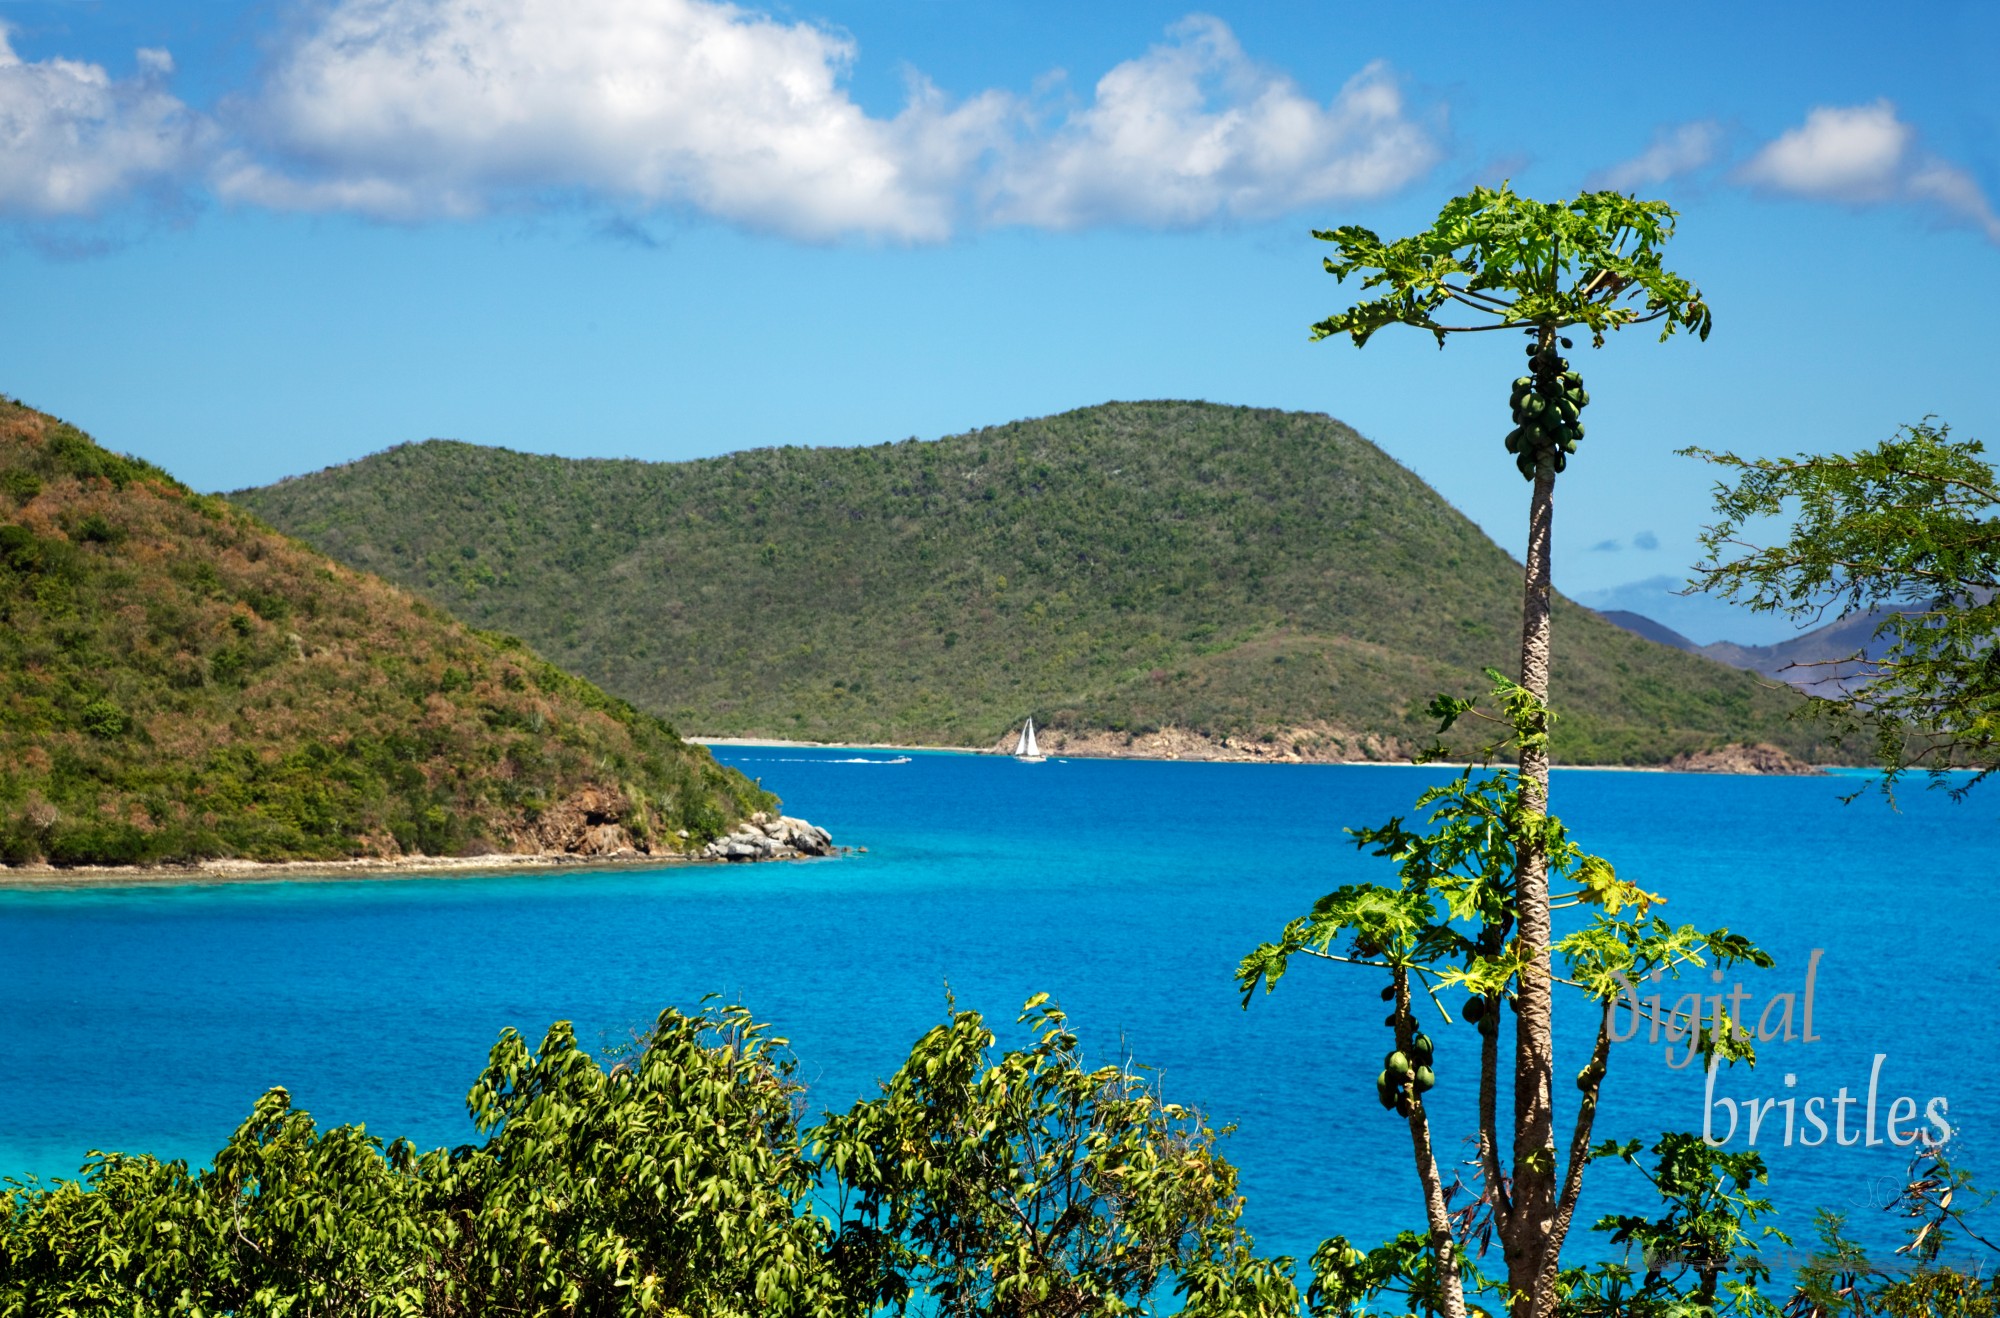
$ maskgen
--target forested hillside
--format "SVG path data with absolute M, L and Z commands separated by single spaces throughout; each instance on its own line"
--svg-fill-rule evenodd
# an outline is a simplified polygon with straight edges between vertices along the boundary
M 774 799 L 657 719 L 550 665 L 512 637 L 474 632 L 395 586 L 329 561 L 218 497 L 198 495 L 153 466 L 103 450 L 75 428 L 17 404 L 0 400 L 0 862 L 133 863 L 228 857 L 281 860 L 501 851 L 681 850 L 705 842 Z
M 231 497 L 343 561 L 413 587 L 469 620 L 518 632 L 563 663 L 694 732 L 989 745 L 1025 717 L 1077 732 L 1137 733 L 1168 725 L 1246 742 L 1312 740 L 1341 753 L 1385 753 L 1426 731 L 1421 706 L 1440 690 L 1483 690 L 1482 665 L 1511 668 L 1518 650 L 1519 570 L 1509 556 L 1415 476 L 1344 425 L 1322 415 L 1178 402 L 1116 403 L 944 438 L 856 448 L 771 448 L 680 464 L 557 459 L 440 440 L 392 449 L 355 463 Z M 1794 701 L 1745 674 L 1650 643 L 1565 602 L 1558 610 L 1559 756 L 1572 762 L 1652 762 L 1728 740 L 1769 740 L 1806 753 L 1812 739 L 1784 718 Z

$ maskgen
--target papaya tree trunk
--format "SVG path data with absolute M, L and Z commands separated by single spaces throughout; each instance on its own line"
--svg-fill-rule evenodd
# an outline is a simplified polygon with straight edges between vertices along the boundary
M 1553 1038 L 1550 957 L 1551 923 L 1547 855 L 1538 826 L 1548 807 L 1549 761 L 1546 714 L 1538 714 L 1536 724 L 1523 739 L 1520 752 L 1520 826 L 1516 836 L 1517 934 L 1526 962 L 1517 986 L 1515 1059 L 1511 1229 L 1504 1243 L 1514 1313 L 1524 1318 L 1534 1311 L 1555 1216 L 1556 1165 L 1552 1107 Z M 1521 684 L 1545 704 L 1548 699 L 1551 652 L 1551 540 L 1555 476 L 1553 451 L 1545 449 L 1540 456 L 1533 487 L 1525 574 L 1521 666 Z

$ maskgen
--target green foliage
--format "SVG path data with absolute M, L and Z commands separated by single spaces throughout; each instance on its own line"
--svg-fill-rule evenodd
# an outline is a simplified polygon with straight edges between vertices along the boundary
M 1490 1005 L 1510 999 L 1527 967 L 1517 941 L 1510 941 L 1520 916 L 1516 892 L 1516 850 L 1532 828 L 1547 858 L 1553 910 L 1589 911 L 1591 918 L 1557 937 L 1552 949 L 1564 963 L 1568 981 L 1598 1003 L 1611 1004 L 1621 989 L 1659 969 L 1677 976 L 1682 966 L 1772 964 L 1769 956 L 1725 929 L 1704 932 L 1646 916 L 1666 899 L 1618 876 L 1609 861 L 1586 852 L 1555 815 L 1524 815 L 1520 773 L 1468 765 L 1454 780 L 1422 791 L 1414 808 L 1428 815 L 1422 827 L 1412 828 L 1399 815 L 1380 826 L 1346 829 L 1358 847 L 1395 864 L 1397 884 L 1350 884 L 1317 900 L 1309 914 L 1289 923 L 1278 940 L 1255 948 L 1238 967 L 1237 979 L 1246 1007 L 1260 985 L 1270 993 L 1299 955 L 1375 966 L 1424 984 L 1444 1023 L 1452 1020 L 1440 989 L 1463 988 Z M 1494 693 L 1517 737 L 1546 736 L 1542 710 L 1525 689 L 1496 672 Z M 1442 696 L 1432 703 L 1446 726 L 1478 710 L 1474 701 Z
M 42 481 L 34 473 L 24 469 L 10 467 L 0 473 L 0 488 L 20 503 L 25 503 L 35 498 L 42 490 Z
M 279 526 L 346 562 L 421 591 L 481 626 L 504 627 L 638 705 L 709 734 L 989 746 L 1028 714 L 1060 730 L 1122 737 L 1174 726 L 1218 737 L 1305 743 L 1351 759 L 1399 754 L 1424 734 L 1423 701 L 1469 669 L 1508 663 L 1519 631 L 1513 560 L 1413 475 L 1345 426 L 1323 416 L 1167 402 L 1107 405 L 940 439 L 853 449 L 766 449 L 680 464 L 566 460 L 435 441 L 235 496 Z M 1751 737 L 1809 755 L 1813 738 L 1784 718 L 1796 701 L 1744 674 L 1640 640 L 1565 602 L 1557 697 L 1570 713 L 1564 754 L 1571 762 L 1658 763 L 1679 752 Z
M 842 1212 L 841 1247 L 852 1259 L 871 1258 L 880 1295 L 902 1307 L 912 1295 L 927 1295 L 940 1315 L 1151 1313 L 1150 1296 L 1168 1279 L 1186 1299 L 1182 1314 L 1252 1317 L 1295 1313 L 1299 1301 L 1286 1261 L 1259 1261 L 1236 1221 L 1242 1208 L 1233 1169 L 1214 1152 L 1214 1134 L 1194 1112 L 1160 1101 L 1144 1076 L 1130 1066 L 1087 1067 L 1063 1015 L 1043 997 L 1029 1001 L 1022 1017 L 1039 1035 L 1033 1046 L 990 1058 L 995 1037 L 975 1012 L 960 1012 L 919 1040 L 908 1061 L 883 1087 L 883 1094 L 828 1120 L 817 1134 L 824 1158 L 853 1200 Z
M 467 1103 L 488 1143 L 438 1176 L 439 1198 L 464 1235 L 442 1262 L 461 1275 L 468 1312 L 632 1314 L 671 1312 L 781 1316 L 839 1311 L 842 1299 L 825 1257 L 827 1225 L 805 1205 L 817 1179 L 802 1143 L 795 1106 L 800 1092 L 778 1040 L 739 1007 L 690 1016 L 668 1009 L 634 1059 L 607 1070 L 578 1046 L 566 1022 L 553 1027 L 536 1053 L 512 1030 L 503 1034 Z
M 14 1187 L 0 1231 L 0 1312 L 11 1315 L 134 1314 L 346 1315 L 419 1313 L 427 1286 L 419 1265 L 433 1234 L 420 1208 L 425 1188 L 405 1144 L 385 1150 L 356 1125 L 318 1133 L 309 1115 L 293 1111 L 284 1089 L 267 1092 L 207 1171 L 192 1174 L 181 1162 L 94 1152 L 81 1180 Z
M 679 738 L 666 723 L 547 663 L 517 642 L 467 630 L 384 583 L 338 567 L 222 501 L 196 496 L 147 464 L 104 452 L 75 430 L 17 405 L 0 404 L 0 480 L 23 503 L 0 522 L 0 863 L 139 864 L 227 856 L 272 860 L 544 848 L 543 817 L 586 790 L 609 802 L 629 837 L 652 846 L 698 845 L 776 799 Z
M 1788 1246 L 1790 1239 L 1771 1226 L 1753 1232 L 1752 1225 L 1772 1212 L 1770 1203 L 1752 1191 L 1768 1180 L 1761 1157 L 1754 1152 L 1724 1153 L 1690 1133 L 1669 1133 L 1651 1147 L 1656 1161 L 1650 1171 L 1639 1163 L 1640 1142 L 1607 1142 L 1590 1151 L 1594 1159 L 1617 1159 L 1638 1168 L 1660 1195 L 1665 1210 L 1657 1217 L 1632 1214 L 1607 1215 L 1594 1225 L 1611 1243 L 1639 1251 L 1640 1267 L 1617 1262 L 1567 1270 L 1559 1283 L 1561 1318 L 1779 1318 L 1780 1309 L 1759 1290 L 1770 1282 L 1771 1269 L 1759 1254 L 1759 1239 L 1774 1238 Z
M 1513 329 L 1529 333 L 1529 374 L 1515 379 L 1509 399 L 1513 428 L 1503 441 L 1521 475 L 1532 482 L 1541 471 L 1563 472 L 1585 434 L 1580 412 L 1590 402 L 1581 377 L 1556 350 L 1563 329 L 1584 326 L 1600 348 L 1608 331 L 1659 320 L 1663 341 L 1680 328 L 1707 338 L 1713 318 L 1698 289 L 1662 266 L 1661 250 L 1673 235 L 1676 212 L 1660 201 L 1643 201 L 1614 192 L 1588 192 L 1562 203 L 1544 203 L 1516 195 L 1505 183 L 1497 190 L 1480 187 L 1447 203 L 1430 230 L 1388 243 L 1361 225 L 1314 232 L 1316 238 L 1336 244 L 1337 256 L 1324 259 L 1324 269 L 1342 281 L 1359 275 L 1361 290 L 1386 290 L 1314 325 L 1315 340 L 1345 334 L 1359 348 L 1386 324 L 1408 324 L 1433 333 L 1441 349 L 1451 334 Z M 1446 324 L 1435 317 L 1448 309 L 1467 324 Z
M 1827 660 L 1809 706 L 1838 737 L 1870 736 L 1888 787 L 1908 769 L 1976 768 L 1975 782 L 2000 768 L 2000 497 L 2000 482 L 1979 441 L 1952 440 L 1948 427 L 1928 421 L 1902 427 L 1892 439 L 1857 453 L 1768 459 L 1688 449 L 1730 473 L 1714 490 L 1718 520 L 1702 536 L 1706 557 L 1695 569 L 1699 588 L 1807 623 L 1855 611 L 1887 609 L 1874 635 L 1886 652 Z M 1761 546 L 1749 542 L 1772 517 L 1790 521 L 1782 542 Z
M 1402 323 L 1430 331 L 1442 346 L 1448 334 L 1507 328 L 1556 331 L 1582 325 L 1601 347 L 1606 332 L 1659 320 L 1662 341 L 1681 328 L 1707 338 L 1713 318 L 1698 289 L 1662 266 L 1661 248 L 1673 236 L 1676 213 L 1662 201 L 1641 201 L 1613 191 L 1586 192 L 1567 202 L 1545 203 L 1519 196 L 1504 184 L 1498 189 L 1480 187 L 1447 203 L 1430 230 L 1388 243 L 1358 224 L 1313 233 L 1338 249 L 1323 265 L 1340 280 L 1362 274 L 1360 288 L 1387 290 L 1313 326 L 1315 339 L 1347 334 L 1359 348 L 1384 325 Z M 1468 325 L 1446 325 L 1435 318 L 1447 308 L 1475 321 Z
M 691 1318 L 842 1318 L 889 1310 L 961 1316 L 1157 1314 L 1146 1296 L 1170 1281 L 1192 1315 L 1260 1318 L 1296 1312 L 1288 1260 L 1259 1260 L 1236 1223 L 1235 1175 L 1196 1116 L 1161 1101 L 1126 1069 L 1089 1069 L 1052 1008 L 1036 1045 L 989 1057 L 993 1036 L 969 1013 L 926 1035 L 882 1096 L 806 1132 L 785 1044 L 738 1007 L 667 1012 L 638 1047 L 610 1068 L 578 1048 L 568 1024 L 553 1026 L 538 1051 L 507 1031 L 467 1098 L 485 1143 L 420 1153 L 404 1140 L 385 1146 L 356 1125 L 321 1132 L 274 1089 L 204 1172 L 150 1158 L 94 1153 L 80 1181 L 13 1185 L 0 1218 L 0 1315 L 117 1314 L 467 1318 L 490 1315 L 687 1316 Z M 856 1205 L 835 1224 L 821 1210 L 830 1198 Z
M 1405 1231 L 1365 1252 L 1338 1235 L 1321 1243 L 1311 1261 L 1314 1278 L 1307 1295 L 1307 1312 L 1314 1318 L 1356 1318 L 1360 1315 L 1422 1314 L 1429 1318 L 1445 1310 L 1447 1288 L 1440 1280 L 1436 1258 L 1429 1241 L 1416 1231 Z M 1504 1293 L 1504 1285 L 1484 1277 L 1472 1263 L 1461 1260 L 1459 1268 L 1467 1296 Z M 1484 1314 L 1490 1311 L 1473 1304 L 1469 1311 Z

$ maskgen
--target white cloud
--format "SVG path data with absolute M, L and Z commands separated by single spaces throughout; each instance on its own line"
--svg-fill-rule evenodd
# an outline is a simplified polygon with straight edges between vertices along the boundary
M 1760 150 L 1741 170 L 1741 178 L 1755 185 L 1800 196 L 1851 202 L 1872 202 L 1892 198 L 1915 133 L 1897 118 L 1893 105 L 1884 99 L 1870 105 L 1847 108 L 1821 106 L 1810 111 L 1803 126 L 1785 132 Z
M 1720 126 L 1712 121 L 1697 121 L 1660 129 L 1646 150 L 1634 157 L 1593 175 L 1586 183 L 1589 188 L 1626 192 L 1653 186 L 1702 168 L 1715 160 L 1723 135 Z
M 1783 133 L 1760 150 L 1738 171 L 1740 180 L 1765 191 L 1856 205 L 1900 203 L 1919 205 L 1945 221 L 1981 229 L 1989 240 L 2000 244 L 2000 219 L 1977 182 L 1961 168 L 1919 149 L 1915 130 L 1898 117 L 1894 104 L 1885 99 L 1858 107 L 1814 107 L 1802 125 Z
M 1439 155 L 1429 136 L 1405 115 L 1400 92 L 1386 66 L 1372 63 L 1349 81 L 1332 103 L 1323 106 L 1304 94 L 1288 76 L 1250 61 L 1224 22 L 1196 15 L 1170 29 L 1171 41 L 1112 69 L 1096 84 L 1094 101 L 1071 114 L 1045 140 L 1016 143 L 985 190 L 992 221 L 1063 229 L 1110 222 L 1182 227 L 1221 218 L 1263 218 L 1308 204 L 1377 196 L 1395 191 L 1427 171 Z
M 201 181 L 226 202 L 282 210 L 351 212 L 392 220 L 468 219 L 496 211 L 582 204 L 631 217 L 680 208 L 748 228 L 817 240 L 855 235 L 925 243 L 976 226 L 1192 225 L 1281 214 L 1299 207 L 1391 193 L 1427 171 L 1440 153 L 1411 117 L 1386 66 L 1367 65 L 1327 104 L 1310 98 L 1285 74 L 1251 62 L 1221 20 L 1196 15 L 1172 27 L 1164 43 L 1106 73 L 1090 97 L 1051 108 L 1043 81 L 1033 100 L 998 89 L 955 100 L 915 74 L 897 114 L 870 115 L 845 88 L 857 46 L 841 32 L 716 0 L 317 0 L 257 85 L 224 100 L 211 119 L 167 92 L 175 62 L 166 50 L 140 49 L 133 77 L 115 80 L 99 65 L 59 59 L 24 64 L 0 34 L 0 215 L 41 218 L 100 214 L 139 188 Z
M 90 214 L 139 188 L 176 179 L 197 161 L 212 132 L 207 122 L 164 89 L 174 65 L 165 50 L 139 50 L 137 77 L 114 80 L 102 65 L 57 58 L 26 63 L 14 52 L 5 25 L 0 23 L 0 212 L 18 218 L 45 220 Z
M 1933 158 L 1917 164 L 1904 179 L 1904 187 L 1911 197 L 1929 203 L 1953 222 L 1980 229 L 1991 242 L 2000 244 L 2000 217 L 1978 183 L 1969 173 L 1947 162 Z
M 460 216 L 560 192 L 643 205 L 685 205 L 737 223 L 811 237 L 859 231 L 907 239 L 937 239 L 950 232 L 957 178 L 999 133 L 1007 99 L 988 95 L 952 108 L 929 86 L 917 84 L 904 111 L 891 120 L 868 117 L 839 84 L 855 52 L 850 40 L 808 23 L 786 23 L 712 0 L 343 0 L 288 55 L 250 109 L 265 145 L 284 161 L 282 168 L 239 154 L 217 184 L 225 196 L 270 206 L 353 209 L 389 217 Z
M 1021 98 L 993 90 L 956 104 L 920 78 L 894 118 L 868 116 L 841 86 L 856 51 L 851 40 L 809 23 L 781 21 L 715 0 L 339 0 L 239 115 L 256 132 L 217 172 L 217 189 L 228 198 L 279 208 L 354 210 L 394 219 L 460 216 L 567 195 L 643 207 L 684 206 L 739 224 L 814 238 L 856 233 L 916 241 L 941 240 L 968 221 L 1064 228 L 1103 222 L 1173 225 L 1279 213 L 1303 204 L 1388 193 L 1422 173 L 1438 155 L 1428 136 L 1405 117 L 1398 88 L 1383 67 L 1365 68 L 1328 107 L 1307 99 L 1287 77 L 1251 64 L 1221 21 L 1194 17 L 1174 28 L 1171 42 L 1106 74 L 1092 102 L 1072 110 L 1042 137 Z

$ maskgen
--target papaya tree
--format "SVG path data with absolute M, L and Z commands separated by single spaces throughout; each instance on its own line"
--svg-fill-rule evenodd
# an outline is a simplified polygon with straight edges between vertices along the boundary
M 1313 1257 L 1315 1314 L 1349 1314 L 1389 1294 L 1408 1312 L 1457 1318 L 1490 1311 L 1467 1298 L 1492 1292 L 1515 1318 L 1578 1318 L 1610 1311 L 1588 1307 L 1582 1297 L 1620 1289 L 1615 1270 L 1563 1269 L 1560 1261 L 1589 1163 L 1620 1147 L 1592 1144 L 1612 1043 L 1647 1022 L 1670 1041 L 1686 1040 L 1705 1066 L 1754 1058 L 1754 1049 L 1726 1010 L 1646 1007 L 1633 987 L 1693 968 L 1772 965 L 1771 958 L 1738 933 L 1670 924 L 1654 912 L 1667 899 L 1619 875 L 1607 859 L 1587 852 L 1554 815 L 1528 812 L 1530 779 L 1519 770 L 1474 766 L 1421 794 L 1415 805 L 1428 819 L 1349 830 L 1358 845 L 1395 864 L 1397 882 L 1345 884 L 1244 959 L 1237 972 L 1246 1007 L 1260 985 L 1270 992 L 1300 957 L 1383 971 L 1391 1044 L 1375 1082 L 1376 1098 L 1407 1124 L 1425 1215 L 1424 1232 L 1405 1232 L 1366 1255 L 1336 1236 Z M 1480 1033 L 1473 1196 L 1454 1205 L 1465 1185 L 1444 1183 L 1425 1095 L 1440 1082 L 1441 1048 L 1419 1021 L 1426 1010 L 1450 1026 L 1454 1008 Z M 1558 984 L 1581 995 L 1595 1008 L 1596 1026 L 1575 1084 L 1581 1096 L 1563 1162 L 1553 1149 L 1553 1087 L 1521 1060 L 1532 1047 L 1527 985 L 1540 981 L 1545 1005 Z M 1728 1281 L 1745 1295 L 1742 1309 L 1673 1309 L 1685 1296 L 1676 1276 L 1651 1277 L 1644 1287 L 1661 1314 L 1757 1315 L 1755 1284 L 1765 1273 L 1752 1251 L 1732 1250 L 1709 1269 L 1710 1290 Z M 1540 949 L 1523 940 L 1518 860 L 1530 845 L 1541 853 L 1549 911 L 1565 913 L 1562 934 Z M 1510 749 L 1517 758 L 1548 723 L 1549 710 L 1518 684 L 1491 670 L 1509 733 L 1487 755 Z M 1500 1121 L 1502 1021 L 1514 1014 L 1512 1160 Z M 1522 1115 L 1542 1103 L 1548 1145 L 1523 1148 Z M 1472 702 L 1442 696 L 1432 707 L 1446 726 L 1468 714 L 1488 718 Z M 1475 1258 L 1495 1236 L 1507 1265 L 1505 1277 L 1485 1277 Z M 1546 1219 L 1522 1189 L 1531 1176 L 1553 1179 Z M 1629 1217 L 1598 1222 L 1598 1228 L 1615 1234 Z M 1709 1162 L 1701 1174 L 1722 1176 L 1728 1169 Z M 1539 1039 L 1552 1042 L 1553 1030 L 1545 1017 Z
M 1665 204 L 1602 191 L 1551 204 L 1518 195 L 1505 185 L 1453 198 L 1422 233 L 1391 241 L 1355 224 L 1314 233 L 1336 249 L 1323 266 L 1339 280 L 1357 279 L 1362 299 L 1312 327 L 1315 339 L 1345 336 L 1359 348 L 1387 325 L 1408 325 L 1445 342 L 1464 334 L 1510 332 L 1526 337 L 1527 370 L 1511 384 L 1505 447 L 1530 491 L 1518 681 L 1500 680 L 1514 768 L 1488 796 L 1467 779 L 1451 794 L 1426 800 L 1442 826 L 1427 836 L 1393 823 L 1360 836 L 1402 867 L 1401 887 L 1342 890 L 1244 962 L 1241 981 L 1271 987 L 1291 954 L 1327 954 L 1336 937 L 1354 936 L 1347 959 L 1389 968 L 1401 1071 L 1384 1070 L 1384 1097 L 1409 1119 L 1427 1206 L 1433 1274 L 1425 1305 L 1455 1317 L 1467 1310 L 1421 1094 L 1410 984 L 1464 984 L 1486 1014 L 1480 1139 L 1486 1201 L 1505 1257 L 1508 1306 L 1522 1317 L 1554 1314 L 1560 1254 L 1588 1149 L 1588 1121 L 1604 1071 L 1604 1030 L 1582 1081 L 1586 1117 L 1565 1173 L 1555 1149 L 1551 870 L 1579 884 L 1569 902 L 1597 900 L 1606 925 L 1577 933 L 1572 952 L 1601 973 L 1588 983 L 1611 1019 L 1602 975 L 1616 965 L 1666 969 L 1699 962 L 1705 952 L 1746 957 L 1752 949 L 1616 917 L 1616 906 L 1640 901 L 1611 881 L 1609 865 L 1572 847 L 1548 812 L 1551 553 L 1555 485 L 1585 435 L 1581 415 L 1589 400 L 1581 375 L 1562 354 L 1576 330 L 1600 347 L 1619 330 L 1657 324 L 1661 341 L 1682 330 L 1706 339 L 1712 314 L 1697 287 L 1662 264 L 1677 214 Z M 1511 1138 L 1503 1145 L 1495 1109 L 1497 1018 L 1504 1003 L 1513 1013 Z M 1463 701 L 1438 706 L 1447 723 L 1472 709 Z M 1451 897 L 1441 885 L 1446 873 L 1458 874 Z

